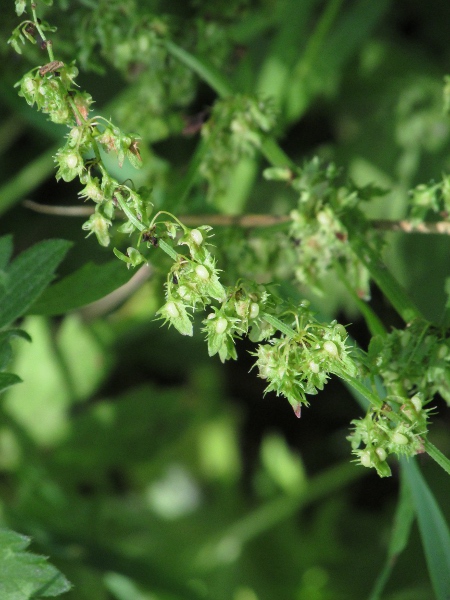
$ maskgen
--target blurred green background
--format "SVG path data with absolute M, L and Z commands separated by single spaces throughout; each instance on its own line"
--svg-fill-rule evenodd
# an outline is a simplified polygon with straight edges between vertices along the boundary
M 209 357 L 198 322 L 194 339 L 187 339 L 153 321 L 163 297 L 164 260 L 156 257 L 151 275 L 135 293 L 111 309 L 103 304 L 59 317 L 27 316 L 21 324 L 34 341 L 14 343 L 14 371 L 25 381 L 2 396 L 0 419 L 0 523 L 32 536 L 34 551 L 48 555 L 74 585 L 69 600 L 156 600 L 210 598 L 216 600 L 326 600 L 366 599 L 384 562 L 398 490 L 398 472 L 385 481 L 351 463 L 347 435 L 350 420 L 360 415 L 359 407 L 341 384 L 333 379 L 297 421 L 287 402 L 270 394 L 263 396 L 264 385 L 251 369 L 250 343 L 238 343 L 239 361 L 224 365 Z M 44 16 L 60 28 L 54 36 L 55 53 L 67 62 L 79 54 L 80 84 L 95 98 L 97 110 L 142 136 L 145 167 L 137 174 L 125 166 L 120 175 L 152 187 L 156 205 L 180 214 L 253 212 L 287 214 L 296 204 L 291 190 L 262 180 L 263 159 L 245 159 L 233 172 L 227 192 L 206 205 L 204 184 L 199 183 L 183 201 L 176 195 L 198 141 L 198 135 L 182 133 L 186 125 L 214 102 L 214 92 L 193 76 L 169 64 L 170 81 L 161 80 L 157 56 L 141 59 L 145 69 L 136 75 L 126 58 L 136 34 L 119 29 L 130 14 L 169 15 L 175 41 L 212 60 L 240 91 L 273 97 L 280 113 L 278 137 L 284 150 L 299 163 L 315 154 L 334 161 L 361 185 L 373 182 L 391 191 L 366 209 L 372 218 L 404 218 L 410 187 L 441 177 L 450 167 L 450 121 L 443 115 L 442 84 L 450 62 L 450 5 L 439 0 L 377 1 L 262 0 L 251 2 L 87 2 L 57 2 Z M 25 198 L 48 205 L 77 205 L 78 183 L 55 183 L 52 156 L 66 130 L 49 122 L 17 96 L 13 86 L 23 72 L 42 62 L 37 48 L 16 56 L 5 43 L 18 21 L 11 3 L 0 24 L 0 80 L 0 234 L 13 233 L 16 253 L 47 237 L 70 239 L 75 244 L 58 272 L 67 275 L 87 262 L 107 263 L 113 255 L 81 231 L 82 219 L 36 213 L 20 204 Z M 446 237 L 388 233 L 385 260 L 430 320 L 438 320 L 443 312 L 450 242 Z M 416 528 L 382 596 L 387 600 L 427 600 L 433 597 Z M 332 279 L 325 296 L 312 299 L 322 314 L 341 319 L 364 348 L 369 335 L 354 306 Z M 425 457 L 419 463 L 447 518 L 450 480 Z M 449 415 L 438 398 L 431 439 L 445 453 L 450 453 Z M 387 326 L 402 325 L 375 288 L 371 302 Z M 235 232 L 217 229 L 215 240 L 219 249 Z M 98 24 L 99 15 L 111 25 L 105 42 Z M 309 295 L 308 290 L 292 288 L 292 294 Z M 233 257 L 223 256 L 233 273 Z M 117 234 L 114 243 L 119 246 L 125 241 Z

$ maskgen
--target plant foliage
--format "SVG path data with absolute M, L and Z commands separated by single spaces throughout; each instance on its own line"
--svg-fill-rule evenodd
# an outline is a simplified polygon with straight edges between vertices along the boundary
M 371 157 L 351 162 L 339 148 L 315 148 L 315 157 L 297 141 L 293 151 L 284 142 L 317 100 L 331 99 L 349 75 L 348 60 L 360 60 L 355 92 L 371 107 L 370 85 L 381 107 L 391 99 L 378 79 L 383 69 L 397 73 L 402 58 L 377 39 L 376 24 L 388 14 L 388 2 L 302 2 L 249 2 L 169 4 L 168 9 L 135 1 L 79 2 L 72 11 L 66 2 L 15 2 L 20 22 L 6 41 L 19 58 L 24 73 L 14 85 L 6 69 L 5 80 L 31 110 L 23 113 L 39 134 L 33 142 L 39 147 L 45 134 L 59 140 L 54 156 L 58 190 L 77 189 L 88 217 L 80 228 L 99 243 L 100 250 L 85 240 L 72 270 L 50 286 L 71 242 L 41 239 L 12 259 L 12 238 L 0 237 L 0 389 L 21 382 L 19 375 L 5 371 L 13 357 L 10 341 L 17 336 L 33 342 L 36 354 L 20 351 L 13 371 L 29 373 L 25 383 L 9 392 L 1 410 L 4 420 L 5 469 L 19 474 L 19 508 L 8 513 L 7 524 L 16 528 L 22 514 L 27 534 L 39 522 L 51 530 L 48 548 L 63 544 L 62 557 L 82 589 L 95 579 L 89 598 L 231 597 L 225 587 L 219 595 L 210 575 L 221 565 L 238 563 L 245 543 L 306 502 L 334 489 L 343 471 L 342 484 L 366 470 L 340 466 L 310 482 L 283 442 L 267 442 L 263 497 L 278 486 L 287 494 L 240 523 L 228 522 L 223 535 L 207 524 L 178 571 L 167 568 L 174 546 L 161 532 L 162 553 L 136 530 L 131 499 L 121 523 L 126 535 L 109 531 L 108 514 L 121 521 L 121 509 L 109 493 L 118 468 L 130 481 L 117 483 L 116 494 L 140 490 L 140 501 L 168 520 L 194 510 L 201 502 L 200 488 L 183 467 L 171 468 L 163 451 L 172 452 L 178 435 L 187 452 L 192 434 L 231 451 L 213 468 L 232 474 L 231 426 L 210 421 L 210 405 L 193 412 L 190 397 L 221 396 L 210 376 L 197 374 L 196 392 L 158 389 L 148 383 L 129 389 L 113 401 L 94 396 L 114 380 L 114 364 L 136 384 L 141 361 L 182 370 L 194 381 L 196 343 L 204 334 L 208 357 L 239 361 L 245 345 L 253 359 L 251 374 L 265 382 L 261 397 L 284 396 L 299 419 L 332 377 L 344 383 L 366 413 L 351 420 L 348 438 L 354 462 L 386 478 L 401 469 L 402 485 L 388 562 L 374 583 L 371 599 L 379 597 L 394 565 L 391 560 L 405 550 L 415 511 L 426 555 L 432 589 L 437 598 L 447 597 L 450 535 L 440 509 L 413 461 L 416 455 L 427 455 L 450 475 L 450 461 L 441 450 L 430 421 L 449 400 L 448 281 L 439 281 L 440 306 L 431 308 L 389 256 L 386 229 L 433 234 L 450 233 L 449 177 L 423 184 L 421 168 L 422 154 L 448 151 L 450 128 L 438 102 L 439 85 L 413 74 L 397 94 L 396 122 L 384 136 L 384 149 L 376 165 L 373 152 L 348 142 L 348 151 Z M 85 306 L 86 316 L 107 293 L 123 301 L 119 286 L 152 277 L 150 292 L 138 309 L 126 304 L 117 322 L 99 319 L 93 326 L 75 316 L 65 316 L 56 336 L 48 321 L 30 317 L 19 330 L 13 323 L 26 315 L 62 315 Z M 137 338 L 134 318 L 144 329 L 156 319 L 181 334 L 166 357 L 158 352 L 162 332 L 124 351 L 119 346 Z M 17 599 L 56 595 L 70 589 L 65 579 L 51 567 L 51 579 L 36 576 Z M 153 443 L 155 458 L 147 464 L 140 426 L 148 421 L 147 409 L 165 434 L 160 446 Z M 338 598 L 315 573 L 310 593 L 306 569 L 302 583 L 291 583 L 297 598 Z M 82 523 L 92 495 L 105 496 L 105 514 L 94 515 L 95 536 Z M 20 195 L 40 182 L 32 162 L 18 175 Z M 347 316 L 358 315 L 371 335 L 369 342 L 355 342 Z M 233 585 L 233 598 L 264 598 L 263 586 Z M 4 208 L 21 198 L 12 182 L 3 186 Z M 103 258 L 111 245 L 118 262 L 93 265 L 89 252 Z M 87 79 L 109 104 L 98 109 L 83 76 Z M 6 563 L 6 584 L 13 590 L 18 571 Z M 69 556 L 72 541 L 83 549 L 76 568 Z M 144 486 L 165 463 L 167 479 Z M 357 136 L 343 116 L 340 124 L 343 138 Z M 376 290 L 393 313 L 377 307 L 371 296 Z M 356 131 L 365 121 L 348 101 Z M 449 78 L 444 79 L 444 111 L 449 112 Z M 273 466 L 273 456 L 280 455 L 286 479 Z M 395 169 L 385 158 L 396 144 Z M 393 206 L 401 218 L 380 219 Z M 178 506 L 170 483 L 182 490 Z M 378 131 L 372 122 L 366 128 L 375 141 Z M 432 540 L 439 530 L 439 552 L 434 552 Z M 147 425 L 157 440 L 159 432 L 153 421 Z M 95 453 L 90 446 L 94 437 L 102 441 Z M 142 509 L 137 519 L 154 523 Z M 133 537 L 143 553 L 134 557 Z M 103 90 L 97 82 L 102 75 L 109 84 Z M 40 453 L 51 448 L 49 463 Z M 209 105 L 197 106 L 203 93 Z M 300 59 L 290 48 L 303 48 Z M 90 458 L 104 469 L 98 474 Z M 88 569 L 101 569 L 102 579 Z

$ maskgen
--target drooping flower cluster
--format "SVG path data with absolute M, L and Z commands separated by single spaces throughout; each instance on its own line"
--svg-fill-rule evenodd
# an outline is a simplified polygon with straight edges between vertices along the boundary
M 110 241 L 109 231 L 117 206 L 123 211 L 128 219 L 120 228 L 121 232 L 131 233 L 146 227 L 152 205 L 144 188 L 137 190 L 114 179 L 107 171 L 103 164 L 100 153 L 100 147 L 106 152 L 114 152 L 121 167 L 126 157 L 135 168 L 140 168 L 142 163 L 139 151 L 138 136 L 123 133 L 120 129 L 101 117 L 89 118 L 92 99 L 90 95 L 77 89 L 75 81 L 78 71 L 75 64 L 66 65 L 60 61 L 53 60 L 48 63 L 25 74 L 16 85 L 20 87 L 19 95 L 24 97 L 29 105 L 34 105 L 56 123 L 69 125 L 70 129 L 66 137 L 66 144 L 56 153 L 55 160 L 58 167 L 56 178 L 68 182 L 78 177 L 84 186 L 79 196 L 95 201 L 95 212 L 83 226 L 84 230 L 95 234 L 100 244 L 106 247 Z M 123 258 L 134 265 L 138 263 L 135 257 Z
M 327 325 L 318 322 L 305 305 L 299 308 L 293 319 L 293 335 L 284 334 L 279 338 L 271 338 L 267 344 L 260 344 L 255 354 L 257 358 L 256 366 L 259 370 L 259 376 L 269 382 L 265 392 L 273 391 L 286 397 L 294 409 L 295 413 L 300 416 L 301 405 L 309 405 L 305 395 L 313 395 L 323 388 L 331 373 L 339 375 L 346 374 L 352 376 L 356 376 L 356 369 L 354 361 L 349 355 L 349 349 L 345 343 L 347 336 L 345 328 L 341 325 L 334 321 Z

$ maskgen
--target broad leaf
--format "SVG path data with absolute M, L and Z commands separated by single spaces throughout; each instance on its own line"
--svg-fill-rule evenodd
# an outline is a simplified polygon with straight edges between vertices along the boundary
M 97 300 L 112 292 L 130 279 L 134 273 L 124 268 L 120 262 L 114 260 L 102 265 L 87 263 L 75 272 L 48 288 L 42 295 L 28 310 L 28 314 L 52 315 L 61 314 L 79 308 Z
M 27 310 L 52 280 L 56 268 L 64 257 L 71 244 L 67 241 L 61 240 L 46 240 L 35 245 L 21 254 L 14 260 L 6 271 L 7 279 L 5 287 L 0 290 L 0 327 L 7 325 L 24 314 Z
M 13 385 L 14 385 L 21 382 L 22 381 L 20 377 L 18 375 L 10 373 L 0 373 L 0 393 Z

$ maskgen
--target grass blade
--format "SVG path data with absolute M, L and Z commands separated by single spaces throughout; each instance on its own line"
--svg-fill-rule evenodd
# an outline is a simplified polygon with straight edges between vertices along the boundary
M 415 461 L 402 459 L 401 463 L 405 478 L 410 489 L 415 510 L 430 577 L 435 595 L 438 600 L 449 600 L 450 596 L 450 534 L 447 524 L 437 503 L 431 491 L 417 466 Z

